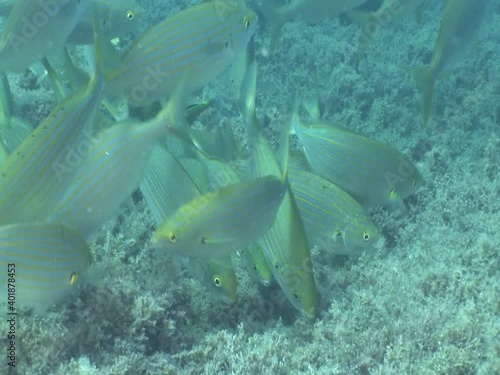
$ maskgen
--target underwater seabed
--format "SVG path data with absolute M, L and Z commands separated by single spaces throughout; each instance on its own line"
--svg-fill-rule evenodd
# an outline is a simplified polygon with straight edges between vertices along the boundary
M 28 312 L 17 315 L 17 367 L 4 370 L 6 374 L 106 375 L 123 374 L 313 374 L 318 375 L 349 374 L 487 375 L 500 374 L 500 254 L 500 127 L 499 53 L 500 3 L 495 1 L 496 6 L 476 45 L 451 75 L 437 82 L 434 118 L 425 130 L 421 125 L 418 94 L 410 67 L 428 62 L 440 19 L 441 6 L 432 6 L 421 25 L 412 19 L 380 29 L 365 59 L 354 69 L 359 27 L 340 18 L 330 19 L 312 27 L 297 23 L 286 25 L 276 53 L 265 50 L 270 36 L 259 31 L 256 40 L 259 68 L 258 115 L 275 142 L 289 116 L 297 88 L 304 97 L 316 94 L 316 82 L 324 117 L 359 132 L 394 145 L 418 165 L 426 184 L 406 202 L 409 212 L 404 216 L 378 207 L 371 212 L 373 220 L 380 226 L 384 241 L 373 251 L 352 259 L 333 255 L 319 247 L 312 252 L 315 277 L 321 297 L 318 317 L 312 321 L 300 316 L 279 292 L 277 284 L 266 287 L 256 284 L 241 265 L 238 270 L 239 286 L 237 302 L 230 304 L 214 298 L 201 284 L 152 244 L 153 223 L 141 193 L 136 192 L 118 214 L 92 237 L 91 246 L 99 272 L 95 282 L 84 285 L 76 298 L 70 298 L 39 316 Z M 33 123 L 38 123 L 55 104 L 51 93 L 25 76 L 11 80 L 13 95 L 21 100 L 15 108 Z M 200 118 L 201 124 L 232 124 L 238 140 L 244 138 L 244 125 L 232 101 L 231 94 L 222 79 L 209 85 L 203 94 L 222 96 L 225 111 L 209 111 Z M 169 11 L 164 1 L 141 1 L 154 16 Z M 2 333 L 8 330 L 7 320 L 1 320 Z M 171 1 L 176 10 L 185 3 Z M 8 344 L 5 334 L 0 342 Z

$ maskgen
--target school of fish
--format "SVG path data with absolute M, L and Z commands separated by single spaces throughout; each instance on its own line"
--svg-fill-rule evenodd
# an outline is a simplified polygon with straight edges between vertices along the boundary
M 179 261 L 190 273 L 223 301 L 237 300 L 239 263 L 245 265 L 253 279 L 267 287 L 275 281 L 292 306 L 306 318 L 316 318 L 320 299 L 312 256 L 313 247 L 352 257 L 373 249 L 382 235 L 367 211 L 376 205 L 406 211 L 405 200 L 425 182 L 416 165 L 395 147 L 321 118 L 317 98 L 302 98 L 290 105 L 288 122 L 283 125 L 277 149 L 271 144 L 256 114 L 258 64 L 254 51 L 254 35 L 259 32 L 259 21 L 270 25 L 272 50 L 278 49 L 282 29 L 287 22 L 316 23 L 346 12 L 350 19 L 362 25 L 359 56 L 369 53 L 369 45 L 389 13 L 399 19 L 426 7 L 427 1 L 382 0 L 374 9 L 367 0 L 323 0 L 257 1 L 247 5 L 244 0 L 212 0 L 199 2 L 161 20 L 128 43 L 122 41 L 141 24 L 146 10 L 134 0 L 1 0 L 0 15 L 3 19 L 0 37 L 0 267 L 15 264 L 15 275 L 0 275 L 0 285 L 6 301 L 9 281 L 15 277 L 19 306 L 43 311 L 74 292 L 76 286 L 91 274 L 93 266 L 90 236 L 117 214 L 121 205 L 139 188 L 150 211 L 156 230 L 150 234 L 157 248 Z M 486 0 L 447 0 L 430 65 L 414 68 L 422 99 L 422 115 L 425 126 L 431 121 L 435 81 L 455 64 L 475 38 L 484 18 Z M 231 129 L 218 127 L 215 131 L 192 129 L 190 124 L 214 103 L 210 101 L 188 105 L 190 96 L 233 66 L 238 109 L 246 125 L 247 148 L 235 141 Z M 58 102 L 47 117 L 36 126 L 13 114 L 14 102 L 8 76 L 29 70 L 51 87 Z M 305 121 L 298 115 L 302 105 L 309 116 Z M 301 148 L 292 150 L 289 143 L 292 136 Z M 244 168 L 235 168 L 235 160 L 243 161 Z M 82 66 L 82 60 L 92 68 L 90 74 Z

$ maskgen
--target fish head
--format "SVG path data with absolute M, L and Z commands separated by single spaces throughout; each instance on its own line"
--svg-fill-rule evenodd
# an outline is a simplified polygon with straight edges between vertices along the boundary
M 137 30 L 139 26 L 143 23 L 146 12 L 144 8 L 134 0 L 124 0 L 120 1 L 110 0 L 100 0 L 94 2 L 93 6 L 89 6 L 84 18 L 80 22 L 76 29 L 81 31 L 77 33 L 73 33 L 70 39 L 73 43 L 80 44 L 86 44 L 92 42 L 92 34 L 94 16 L 96 14 L 105 21 L 100 27 L 99 33 L 101 38 L 111 40 L 115 44 L 119 42 L 121 38 L 128 34 Z M 90 34 L 90 41 L 88 38 Z
M 228 34 L 228 39 L 225 46 L 236 55 L 240 54 L 246 47 L 248 43 L 257 30 L 258 26 L 258 17 L 256 13 L 248 9 L 244 3 L 241 3 L 233 6 L 222 13 L 226 14 L 222 18 L 227 18 L 228 26 L 230 23 L 230 31 Z M 219 12 L 218 14 L 223 14 Z
M 272 273 L 265 259 L 252 258 L 247 260 L 248 266 L 249 271 L 253 277 L 265 286 L 270 286 L 272 279 Z
M 424 181 L 423 177 L 415 167 L 412 171 L 402 178 L 395 180 L 393 184 L 392 182 L 389 187 L 389 202 L 393 203 L 397 206 L 400 206 L 403 200 L 414 193 L 416 191 L 423 185 Z
M 362 252 L 374 248 L 374 244 L 380 239 L 380 233 L 378 229 L 367 215 L 363 215 L 351 219 L 348 224 L 340 233 L 341 241 L 344 245 L 345 255 L 358 255 Z
M 218 296 L 222 299 L 231 302 L 235 302 L 237 297 L 237 281 L 233 268 L 219 267 L 216 272 L 210 274 L 209 286 L 215 293 Z
M 81 282 L 84 277 L 86 281 L 87 279 L 90 267 L 93 265 L 93 259 L 90 250 L 85 243 L 84 248 L 85 250 L 80 253 L 80 259 L 78 263 L 73 270 L 69 273 L 68 280 L 68 285 L 72 287 L 76 285 Z
M 204 237 L 197 232 L 191 230 L 189 226 L 184 226 L 174 220 L 169 220 L 160 227 L 154 234 L 154 239 L 156 242 L 156 247 L 173 255 L 192 257 L 204 257 L 204 254 L 210 255 L 207 249 L 212 248 L 205 244 Z
M 293 306 L 307 318 L 312 319 L 316 316 L 318 301 L 314 277 L 310 277 L 312 273 L 312 264 L 309 257 L 302 265 L 293 265 L 280 262 L 268 252 L 266 252 L 266 257 L 275 278 L 280 285 L 284 294 Z
M 109 19 L 112 23 L 111 27 L 113 28 L 116 35 L 123 35 L 136 29 L 144 19 L 146 13 L 144 8 L 134 0 L 127 0 L 118 2 L 114 1 L 109 1 Z
M 171 224 L 167 222 L 160 228 L 154 233 L 154 238 L 158 246 L 163 249 L 175 251 L 175 248 L 179 248 L 178 242 L 179 234 L 178 229 L 173 227 Z
M 318 304 L 317 296 L 315 286 L 312 286 L 313 290 L 306 282 L 294 290 L 291 301 L 293 301 L 292 303 L 303 315 L 309 319 L 313 319 L 316 315 Z

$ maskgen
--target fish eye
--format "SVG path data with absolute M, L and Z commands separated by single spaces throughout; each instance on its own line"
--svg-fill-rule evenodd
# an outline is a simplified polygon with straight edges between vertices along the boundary
M 220 287 L 221 285 L 221 280 L 219 276 L 214 276 L 213 281 L 216 287 Z
M 135 16 L 134 12 L 132 11 L 127 11 L 126 16 L 129 20 L 133 20 Z
M 342 235 L 342 231 L 340 230 L 336 230 L 334 233 L 334 237 L 340 237 Z
M 248 28 L 250 25 L 250 20 L 247 18 L 245 18 L 245 25 L 244 23 L 245 28 Z
M 365 241 L 369 241 L 371 237 L 369 233 L 367 232 L 363 232 L 363 240 Z
M 73 272 L 70 276 L 69 280 L 70 286 L 73 286 L 78 280 L 78 274 L 75 272 Z
M 298 301 L 299 297 L 298 294 L 295 292 L 294 293 L 295 300 L 296 298 Z
M 171 242 L 169 243 L 175 244 L 177 240 L 177 237 L 176 233 L 173 232 L 168 236 L 168 240 Z

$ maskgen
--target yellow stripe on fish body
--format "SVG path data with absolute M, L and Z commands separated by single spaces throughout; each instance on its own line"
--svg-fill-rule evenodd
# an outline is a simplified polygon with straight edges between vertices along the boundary
M 102 74 L 98 70 L 88 86 L 60 103 L 51 113 L 23 142 L 0 168 L 0 225 L 12 222 L 19 222 L 43 220 L 54 207 L 68 187 L 77 168 L 88 150 L 91 143 L 89 136 L 92 120 L 101 98 L 104 81 Z
M 76 231 L 62 224 L 46 222 L 37 222 L 24 224 L 13 224 L 0 227 L 0 265 L 4 271 L 0 277 L 0 284 L 4 301 L 9 301 L 7 284 L 15 286 L 15 298 L 16 306 L 31 307 L 41 309 L 46 308 L 58 301 L 74 289 L 78 280 L 91 264 L 92 258 L 89 247 L 82 235 Z
M 198 4 L 162 21 L 137 39 L 121 59 L 119 66 L 115 73 L 111 72 L 107 84 L 110 94 L 125 94 L 132 104 L 143 104 L 166 97 L 172 94 L 181 81 L 185 79 L 186 90 L 189 92 L 202 87 L 225 70 L 244 48 L 257 28 L 257 16 L 241 1 L 215 0 Z
M 82 162 L 69 189 L 50 217 L 50 220 L 69 223 L 86 235 L 90 234 L 117 212 L 120 205 L 138 188 L 141 181 L 151 152 L 159 140 L 167 135 L 170 129 L 165 118 L 164 113 L 160 113 L 156 118 L 144 123 L 129 122 L 124 124 L 117 124 L 104 131 L 99 140 L 90 150 L 87 156 Z
M 312 246 L 317 246 L 337 254 L 346 255 L 354 255 L 371 248 L 379 237 L 379 232 L 361 205 L 347 193 L 338 187 L 316 175 L 303 170 L 290 168 L 289 173 L 290 185 L 298 206 L 306 231 L 309 242 Z
M 312 170 L 321 177 L 335 184 L 350 194 L 366 207 L 391 203 L 402 204 L 402 200 L 414 192 L 423 183 L 423 178 L 414 164 L 407 158 L 392 146 L 333 125 L 327 124 L 315 124 L 307 126 L 300 122 L 296 113 L 293 121 L 296 134 L 302 144 L 306 156 Z
M 47 55 L 51 50 L 62 46 L 77 24 L 86 7 L 88 0 L 50 0 L 46 1 L 18 0 L 15 4 L 2 32 L 0 39 L 0 67 L 7 70 L 21 72 L 38 59 Z
M 155 236 L 160 246 L 174 254 L 196 257 L 222 257 L 246 246 L 251 242 L 262 235 L 272 226 L 288 185 L 287 181 L 274 176 L 267 176 L 258 179 L 232 184 L 200 196 L 181 207 L 156 231 Z

